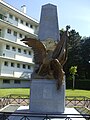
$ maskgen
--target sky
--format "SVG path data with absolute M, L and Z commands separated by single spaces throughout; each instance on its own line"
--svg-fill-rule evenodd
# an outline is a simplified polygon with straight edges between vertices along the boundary
M 78 31 L 79 33 L 83 38 L 84 36 L 89 37 L 90 35 L 90 0 L 4 0 L 4 1 L 13 6 L 19 10 L 20 10 L 22 5 L 26 5 L 27 11 L 27 15 L 28 15 L 37 20 L 40 21 L 41 7 L 46 4 L 49 3 L 53 4 L 57 6 L 58 17 L 59 29 L 65 28 L 66 25 L 70 25 L 71 27 L 71 29 L 75 29 L 77 33 Z

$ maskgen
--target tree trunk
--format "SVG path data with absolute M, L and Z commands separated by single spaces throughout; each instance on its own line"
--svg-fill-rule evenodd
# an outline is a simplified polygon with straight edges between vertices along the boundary
M 72 87 L 73 91 L 75 87 L 75 75 L 74 74 L 72 75 L 73 79 L 73 89 Z

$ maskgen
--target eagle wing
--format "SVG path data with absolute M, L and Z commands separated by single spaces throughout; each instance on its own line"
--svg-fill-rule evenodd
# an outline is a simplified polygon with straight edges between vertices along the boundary
M 54 59 L 58 59 L 62 66 L 63 65 L 64 65 L 67 59 L 67 31 L 65 31 L 62 36 L 60 41 L 58 43 L 53 53 L 52 58 Z
M 32 49 L 34 52 L 34 60 L 35 64 L 39 64 L 39 65 L 43 63 L 43 60 L 46 56 L 46 49 L 42 42 L 39 41 L 39 40 L 31 38 L 27 38 L 20 40 L 22 41 L 30 47 L 32 47 Z
M 56 59 L 54 60 L 52 60 L 50 66 L 51 64 L 51 67 L 53 71 L 53 75 L 54 77 L 57 81 L 57 88 L 58 90 L 61 86 L 64 79 L 64 72 L 62 68 L 62 66 L 58 60 Z

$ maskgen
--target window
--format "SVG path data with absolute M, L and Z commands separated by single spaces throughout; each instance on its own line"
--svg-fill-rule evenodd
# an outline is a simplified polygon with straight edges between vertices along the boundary
M 11 29 L 7 29 L 7 33 L 11 34 Z
M 29 25 L 26 21 L 26 26 L 30 26 Z
M 19 37 L 22 38 L 22 34 L 19 34 Z
M 18 47 L 18 52 L 21 53 L 21 49 L 19 48 Z
M 31 55 L 31 51 L 28 51 L 28 54 Z
M 14 80 L 15 85 L 16 84 L 20 84 L 22 82 L 19 80 Z
M 30 28 L 33 28 L 33 25 L 30 25 Z
M 10 80 L 5 79 L 4 78 L 3 83 L 8 84 L 10 83 Z
M 26 67 L 26 65 L 24 63 L 23 66 L 24 70 Z
M 18 23 L 18 18 L 16 17 L 15 18 L 15 19 Z
M 3 56 L 5 56 L 5 53 L 3 53 Z
M 6 49 L 9 50 L 10 50 L 10 45 L 6 45 Z
M 23 20 L 21 20 L 20 21 L 23 25 Z
M 17 36 L 17 32 L 15 30 L 13 34 L 15 36 Z
M 20 68 L 20 64 L 18 62 L 17 64 L 17 68 Z
M 3 15 L 1 13 L 0 15 L 0 19 L 3 19 Z
M 14 67 L 14 63 L 12 61 L 11 63 L 11 67 Z
M 13 45 L 12 50 L 12 51 L 16 51 L 16 49 Z
M 2 30 L 0 28 L 0 38 L 1 36 Z
M 24 54 L 27 54 L 27 52 L 28 51 L 24 50 Z
M 9 18 L 13 19 L 13 15 L 9 14 Z
M 8 66 L 8 62 L 6 60 L 4 63 L 4 66 Z
M 28 65 L 28 69 L 31 69 L 31 67 L 32 66 Z

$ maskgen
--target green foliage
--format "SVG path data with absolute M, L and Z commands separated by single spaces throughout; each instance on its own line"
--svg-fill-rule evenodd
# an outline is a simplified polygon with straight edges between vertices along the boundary
M 72 76 L 68 76 L 67 78 L 68 82 L 70 80 L 71 81 L 72 80 Z
M 77 79 L 76 77 L 75 84 L 75 89 L 88 90 L 90 90 L 90 79 Z M 68 77 L 66 80 L 66 88 L 68 89 L 72 89 L 73 79 L 73 77 L 71 75 L 68 80 Z
M 82 57 L 80 68 L 80 74 L 79 72 L 80 76 L 81 78 L 83 74 L 85 80 L 86 77 L 86 79 L 90 79 L 90 62 L 89 64 L 90 58 L 90 37 L 86 37 L 88 38 L 83 38 L 82 41 L 81 52 L 80 56 Z
M 81 47 L 81 43 L 80 45 L 81 41 L 81 37 L 78 32 L 74 31 L 76 30 L 72 30 L 69 32 L 69 36 L 68 39 L 69 37 L 68 44 L 68 63 L 69 67 L 68 65 L 69 69 L 71 67 L 69 66 L 78 65 L 79 62 L 80 64 L 81 59 L 80 55 Z
M 81 51 L 81 37 L 78 32 L 77 32 L 73 29 L 69 31 L 69 34 L 67 43 L 68 57 L 67 61 L 64 67 L 64 70 L 67 77 L 69 77 L 70 71 L 69 70 L 71 66 L 78 66 L 78 68 L 81 63 L 82 59 L 80 55 Z
M 77 72 L 77 66 L 71 66 L 71 68 L 69 70 L 70 74 L 75 75 Z
M 64 70 L 67 77 L 69 77 L 69 70 L 71 66 L 78 66 L 77 70 L 78 72 L 76 77 L 78 77 L 78 79 L 90 79 L 90 62 L 89 64 L 90 58 L 90 37 L 84 37 L 82 38 L 79 34 L 79 32 L 77 32 L 73 29 L 68 32 L 69 34 L 67 43 L 68 57 L 66 64 L 64 66 Z M 60 35 L 62 35 L 64 31 L 64 29 L 60 30 Z M 67 24 L 66 29 L 68 29 L 71 27 L 68 25 Z
M 69 69 L 71 76 L 72 74 L 73 85 L 72 89 L 74 90 L 75 86 L 75 76 L 77 72 L 77 66 L 71 66 L 71 68 Z
M 76 32 L 73 28 L 71 31 L 70 29 L 68 33 L 69 33 L 67 44 L 68 56 L 68 58 L 66 64 L 64 65 L 64 69 L 66 76 L 68 84 L 69 83 L 73 82 L 72 83 L 71 86 L 73 85 L 73 87 L 74 89 L 74 86 L 76 90 L 78 88 L 83 89 L 81 88 L 87 89 L 87 88 L 89 89 L 88 85 L 89 87 L 90 85 L 90 37 L 83 37 L 83 38 L 78 34 L 80 33 Z M 84 83 L 82 83 L 78 80 L 80 79 L 84 80 L 87 79 L 88 79 L 88 81 Z M 63 29 L 60 31 L 60 35 L 62 35 L 64 30 Z M 78 68 L 76 70 L 73 68 L 74 66 L 78 66 Z M 69 27 L 70 26 L 65 27 L 68 29 Z M 71 66 L 73 66 L 72 69 Z M 70 67 L 71 69 L 70 71 Z M 69 87 L 71 88 L 72 88 L 72 87 Z

